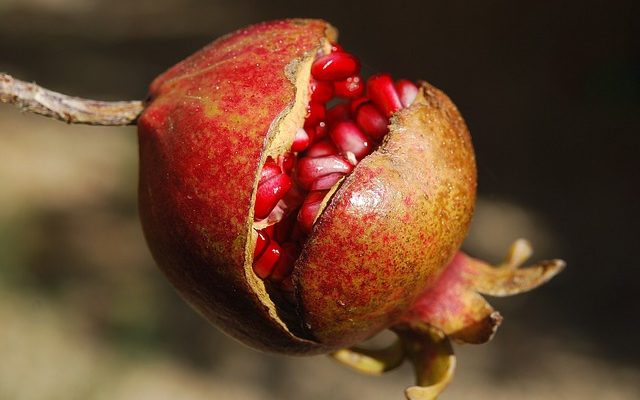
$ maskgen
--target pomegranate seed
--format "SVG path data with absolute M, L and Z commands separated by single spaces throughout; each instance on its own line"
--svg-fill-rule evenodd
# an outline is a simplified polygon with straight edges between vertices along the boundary
M 309 143 L 313 143 L 316 139 L 315 137 L 316 135 L 316 131 L 315 127 L 311 126 L 305 126 L 304 129 L 309 139 Z
M 270 225 L 268 226 L 262 230 L 266 234 L 270 237 L 273 237 L 275 228 L 274 225 Z
M 311 191 L 305 199 L 297 217 L 298 222 L 302 229 L 307 232 L 307 233 L 311 231 L 314 222 L 320 208 L 322 202 L 328 191 Z
M 269 157 L 269 158 L 265 163 L 261 171 L 261 176 L 259 182 L 260 183 L 261 183 L 282 172 L 279 166 Z
M 296 152 L 300 152 L 305 150 L 308 146 L 310 142 L 310 137 L 307 133 L 304 128 L 298 128 L 292 145 L 291 147 L 291 151 Z
M 295 165 L 296 160 L 295 155 L 289 152 L 287 152 L 280 156 L 280 165 L 282 170 L 285 174 L 290 175 L 292 172 Z
M 402 103 L 394 86 L 392 78 L 387 74 L 379 74 L 371 77 L 367 83 L 367 94 L 371 99 L 383 112 L 388 118 L 395 112 L 403 108 Z
M 324 104 L 319 102 L 314 101 L 310 101 L 308 107 L 308 111 L 305 122 L 305 126 L 312 126 L 317 124 L 324 120 L 325 120 L 326 109 Z
M 328 125 L 332 125 L 340 121 L 351 119 L 351 115 L 348 104 L 339 104 L 329 109 L 326 113 L 326 118 Z
M 333 86 L 336 96 L 344 98 L 356 98 L 362 95 L 364 91 L 364 85 L 362 80 L 360 76 L 354 76 L 340 81 L 335 81 Z
M 292 180 L 287 174 L 281 174 L 274 176 L 258 185 L 254 210 L 255 214 L 255 218 L 260 219 L 266 218 L 271 212 L 281 198 L 285 196 L 292 186 Z
M 321 140 L 309 147 L 305 154 L 306 157 L 320 157 L 324 156 L 337 154 L 338 150 L 333 143 L 328 140 Z
M 293 228 L 295 220 L 295 216 L 290 215 L 285 218 L 276 224 L 274 226 L 273 238 L 277 241 L 282 243 L 286 241 L 289 237 Z M 300 204 L 301 204 L 303 199 L 301 199 Z
M 270 276 L 280 257 L 282 252 L 280 245 L 274 240 L 270 240 L 269 244 L 262 255 L 258 259 L 254 261 L 253 269 L 257 276 L 262 279 L 266 279 Z
M 325 137 L 327 134 L 327 127 L 326 123 L 322 120 L 315 128 L 315 134 L 313 137 L 313 141 L 317 141 L 318 140 Z
M 334 94 L 334 88 L 331 82 L 323 81 L 319 81 L 315 79 L 311 78 L 310 87 L 311 93 L 311 101 L 315 101 L 325 103 L 332 99 Z
M 360 67 L 358 59 L 351 54 L 344 52 L 334 52 L 320 57 L 312 64 L 311 71 L 312 74 L 316 79 L 328 81 L 332 81 L 345 79 L 358 73 Z
M 309 137 L 309 143 L 312 144 L 325 137 L 327 133 L 326 124 L 325 122 L 321 122 L 315 126 L 307 126 L 304 128 L 306 132 Z
M 258 233 L 256 245 L 254 252 L 254 259 L 256 259 L 260 257 L 268 244 L 270 240 L 268 234 L 264 231 L 266 230 L 257 230 L 257 235 Z
M 272 212 L 269 216 L 270 218 L 273 217 L 271 221 L 281 221 L 284 216 L 288 214 L 291 210 L 296 209 L 300 206 L 304 198 L 305 194 L 303 189 L 294 184 L 290 190 L 286 194 L 277 204 Z M 275 212 L 278 209 L 282 210 L 282 213 L 279 219 Z
M 326 190 L 330 189 L 334 185 L 345 175 L 340 173 L 334 173 L 327 175 L 323 176 L 315 180 L 312 184 L 310 189 L 313 191 L 322 190 Z
M 379 142 L 388 132 L 388 128 L 389 120 L 372 104 L 363 104 L 358 110 L 356 116 L 356 121 L 359 127 L 367 134 Z
M 283 280 L 287 277 L 291 275 L 295 262 L 299 255 L 300 250 L 296 244 L 292 242 L 287 242 L 282 244 L 282 253 L 269 279 L 275 282 L 279 282 Z
M 342 46 L 337 43 L 332 43 L 331 46 L 331 51 L 332 53 L 337 52 L 344 52 L 344 50 Z
M 310 157 L 305 157 L 299 160 L 297 171 L 297 177 L 300 184 L 304 189 L 309 189 L 314 181 L 320 177 L 323 176 L 334 173 L 348 174 L 352 171 L 353 167 L 349 162 L 342 157 L 335 155 L 331 155 L 327 156 L 314 158 Z
M 341 151 L 343 153 L 352 152 L 358 160 L 367 155 L 371 150 L 370 142 L 367 136 L 360 130 L 356 124 L 351 121 L 343 121 L 336 124 L 329 134 L 332 140 Z
M 355 99 L 354 99 L 349 103 L 349 107 L 352 114 L 354 115 L 358 112 L 357 111 L 362 105 L 367 103 L 370 102 L 370 99 L 366 97 L 359 97 Z
M 418 92 L 418 87 L 412 82 L 408 80 L 397 80 L 394 86 L 404 107 L 408 107 L 412 104 L 416 97 Z

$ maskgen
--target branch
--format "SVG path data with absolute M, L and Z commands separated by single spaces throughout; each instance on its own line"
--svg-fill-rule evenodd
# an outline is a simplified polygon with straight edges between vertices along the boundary
M 72 124 L 81 124 L 114 126 L 133 125 L 144 108 L 143 101 L 121 101 L 109 102 L 92 100 L 69 96 L 48 90 L 35 84 L 18 80 L 7 74 L 0 73 L 0 102 L 14 104 L 26 111 L 42 115 Z

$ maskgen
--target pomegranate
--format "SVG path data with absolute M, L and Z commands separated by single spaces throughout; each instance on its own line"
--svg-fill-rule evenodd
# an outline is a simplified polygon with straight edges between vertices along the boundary
M 464 238 L 473 210 L 476 183 L 474 157 L 469 135 L 454 105 L 440 92 L 425 83 L 419 85 L 384 74 L 362 79 L 359 59 L 335 45 L 336 31 L 323 21 L 288 20 L 256 25 L 222 38 L 162 74 L 152 83 L 150 101 L 138 121 L 140 138 L 140 207 L 145 235 L 159 265 L 188 301 L 228 333 L 259 349 L 290 353 L 324 352 L 356 344 L 398 321 L 450 261 Z M 350 108 L 335 116 L 344 104 Z
M 458 251 L 470 222 L 475 201 L 476 173 L 472 143 L 461 115 L 446 95 L 424 81 L 416 83 L 381 73 L 366 79 L 360 75 L 360 60 L 336 44 L 336 30 L 319 20 L 283 20 L 255 25 L 223 37 L 168 70 L 152 83 L 150 101 L 138 122 L 140 139 L 140 208 L 146 238 L 159 265 L 187 301 L 227 333 L 258 349 L 291 354 L 329 353 L 355 368 L 363 369 L 372 356 L 357 350 L 334 351 L 357 344 L 386 328 L 393 328 L 404 343 L 416 342 L 442 348 L 446 357 L 413 357 L 422 366 L 437 362 L 452 366 L 447 338 L 476 343 L 488 340 L 502 319 L 477 292 L 479 287 L 489 294 L 512 294 L 540 284 L 562 268 L 558 260 L 516 270 L 528 248 L 522 241 L 515 245 L 509 267 L 493 268 Z M 448 381 L 447 374 L 422 380 L 424 386 Z M 415 346 L 406 345 L 401 354 L 417 354 Z
M 531 252 L 527 242 L 517 240 L 504 263 L 495 268 L 458 250 L 467 232 L 475 203 L 476 175 L 474 154 L 468 130 L 456 107 L 445 94 L 427 83 L 394 78 L 385 73 L 362 77 L 358 58 L 337 45 L 337 31 L 325 21 L 293 19 L 258 24 L 224 36 L 166 71 L 151 83 L 149 99 L 138 119 L 140 151 L 140 213 L 147 242 L 157 263 L 182 296 L 201 313 L 228 334 L 259 350 L 290 354 L 330 353 L 338 360 L 361 371 L 379 373 L 395 367 L 406 357 L 416 365 L 419 386 L 407 389 L 408 398 L 430 398 L 438 394 L 451 378 L 454 360 L 448 339 L 477 344 L 489 340 L 502 319 L 479 293 L 502 296 L 528 290 L 551 278 L 564 266 L 560 260 L 545 261 L 527 268 L 518 268 Z M 352 347 L 389 327 L 400 340 L 381 353 Z

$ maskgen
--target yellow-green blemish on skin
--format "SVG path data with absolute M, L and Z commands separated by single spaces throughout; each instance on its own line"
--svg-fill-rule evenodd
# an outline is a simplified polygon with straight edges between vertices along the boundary
M 211 100 L 205 97 L 201 99 L 202 103 L 202 107 L 205 116 L 209 119 L 215 119 L 222 115 L 222 111 L 219 107 L 219 103 Z

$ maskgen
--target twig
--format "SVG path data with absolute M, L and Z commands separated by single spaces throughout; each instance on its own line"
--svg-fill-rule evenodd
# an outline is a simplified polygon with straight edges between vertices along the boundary
M 109 102 L 92 100 L 69 96 L 48 90 L 35 84 L 18 80 L 7 74 L 0 73 L 0 102 L 4 103 L 15 104 L 23 110 L 53 118 L 72 124 L 81 124 L 115 126 L 133 125 L 144 108 L 143 101 L 121 101 Z

